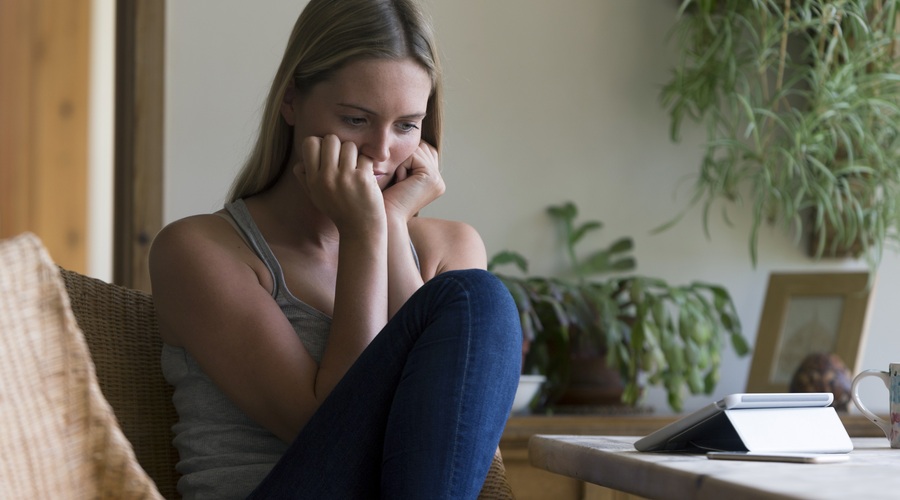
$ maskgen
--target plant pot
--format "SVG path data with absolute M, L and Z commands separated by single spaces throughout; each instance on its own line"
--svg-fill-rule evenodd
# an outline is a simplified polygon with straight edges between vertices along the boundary
M 848 244 L 835 243 L 837 239 L 830 227 L 825 228 L 824 244 L 821 256 L 828 258 L 859 258 L 864 248 L 861 240 L 858 239 Z M 809 239 L 808 255 L 815 258 L 818 254 L 818 244 L 820 236 L 818 232 L 813 232 Z
M 532 402 L 546 380 L 546 377 L 542 375 L 528 375 L 521 375 L 511 412 L 514 414 L 521 414 L 529 412 Z
M 863 240 L 859 237 L 850 242 L 841 241 L 832 223 L 826 219 L 824 222 L 824 227 L 817 231 L 814 224 L 815 218 L 815 211 L 811 210 L 809 219 L 809 231 L 807 252 L 810 257 L 818 257 L 820 237 L 823 242 L 821 256 L 828 258 L 859 258 L 862 254 L 865 248 Z M 874 241 L 869 241 L 870 244 L 874 244 Z
M 572 353 L 571 358 L 571 372 L 569 382 L 564 391 L 556 402 L 557 405 L 582 405 L 597 406 L 620 405 L 624 388 L 624 384 L 619 371 L 608 366 L 605 355 L 601 354 L 593 355 L 578 354 Z

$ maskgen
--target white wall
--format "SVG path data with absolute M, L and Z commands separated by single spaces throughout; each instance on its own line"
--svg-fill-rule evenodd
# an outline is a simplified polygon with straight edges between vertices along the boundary
M 658 101 L 659 89 L 668 77 L 675 51 L 666 36 L 674 20 L 677 2 L 590 0 L 547 1 L 543 0 L 426 0 L 436 24 L 446 75 L 446 131 L 442 165 L 449 192 L 425 211 L 425 215 L 468 221 L 481 232 L 489 253 L 514 248 L 529 257 L 534 273 L 552 272 L 558 264 L 552 228 L 543 208 L 570 199 L 578 204 L 584 217 L 602 220 L 606 224 L 598 243 L 629 234 L 635 239 L 639 273 L 679 283 L 701 280 L 722 284 L 732 293 L 748 339 L 755 338 L 769 272 L 861 268 L 861 263 L 838 261 L 814 263 L 779 229 L 760 232 L 760 265 L 751 267 L 748 249 L 749 220 L 739 207 L 730 207 L 731 227 L 713 212 L 710 239 L 704 235 L 698 210 L 692 210 L 675 228 L 655 236 L 649 232 L 682 209 L 701 155 L 702 129 L 686 127 L 682 142 L 674 145 L 668 138 L 669 120 Z M 301 2 L 246 2 L 239 0 L 196 0 L 168 3 L 166 88 L 165 221 L 219 208 L 256 128 L 259 110 Z M 894 333 L 900 284 L 891 278 L 900 272 L 900 257 L 889 253 L 880 268 L 863 366 L 881 368 L 900 359 L 900 338 Z M 744 391 L 750 358 L 738 359 L 728 351 L 717 395 Z M 885 397 L 873 384 L 864 386 L 863 395 L 877 401 L 875 409 L 887 408 Z M 650 390 L 646 402 L 662 412 L 668 411 L 662 391 Z M 709 400 L 706 396 L 688 399 L 689 410 Z
M 87 274 L 106 281 L 112 281 L 113 182 L 114 73 L 115 5 L 114 0 L 92 0 L 91 6 L 90 77 L 89 145 L 88 248 Z

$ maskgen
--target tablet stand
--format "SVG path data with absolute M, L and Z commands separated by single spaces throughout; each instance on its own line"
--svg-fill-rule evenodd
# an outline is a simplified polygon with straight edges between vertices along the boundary
M 735 409 L 725 410 L 712 418 L 692 428 L 668 443 L 667 449 L 686 449 L 696 451 L 798 452 L 809 453 L 847 453 L 853 449 L 852 443 L 839 417 L 832 406 L 815 408 L 785 408 Z

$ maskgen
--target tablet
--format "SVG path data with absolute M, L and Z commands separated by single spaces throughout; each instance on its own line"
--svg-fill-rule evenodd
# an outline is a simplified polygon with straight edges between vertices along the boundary
M 833 393 L 739 393 L 726 396 L 695 411 L 672 423 L 667 425 L 640 439 L 633 444 L 638 451 L 687 451 L 700 452 L 745 449 L 742 442 L 726 419 L 725 410 L 777 408 L 804 408 L 827 407 L 833 402 Z

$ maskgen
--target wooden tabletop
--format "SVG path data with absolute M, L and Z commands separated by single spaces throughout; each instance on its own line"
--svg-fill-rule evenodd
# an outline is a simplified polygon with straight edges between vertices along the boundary
M 709 460 L 703 455 L 668 453 L 644 453 L 636 451 L 632 445 L 639 437 L 623 436 L 534 435 L 529 441 L 529 455 L 532 466 L 592 483 L 653 499 L 710 499 L 725 498 L 729 500 L 782 499 L 807 499 L 840 500 L 896 498 L 900 495 L 900 450 L 891 449 L 886 438 L 853 438 L 854 448 L 847 462 L 828 464 L 797 464 L 789 463 Z

